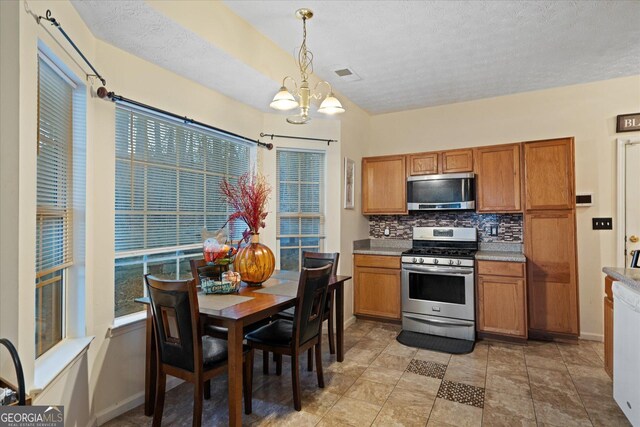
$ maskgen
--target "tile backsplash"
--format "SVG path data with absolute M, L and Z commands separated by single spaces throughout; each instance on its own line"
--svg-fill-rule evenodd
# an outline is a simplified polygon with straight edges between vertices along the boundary
M 478 238 L 480 242 L 510 242 L 519 243 L 523 241 L 523 214 L 480 214 L 473 212 L 414 212 L 408 215 L 378 215 L 369 217 L 369 234 L 370 238 L 395 239 L 411 239 L 413 226 L 476 227 L 478 231 Z M 490 236 L 490 229 L 491 225 L 498 225 L 498 236 Z M 388 227 L 390 232 L 389 236 L 384 236 L 384 230 Z

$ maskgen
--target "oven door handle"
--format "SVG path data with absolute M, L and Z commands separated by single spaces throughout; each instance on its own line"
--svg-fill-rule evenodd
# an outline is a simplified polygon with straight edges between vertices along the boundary
M 420 273 L 438 273 L 454 275 L 473 275 L 473 269 L 446 268 L 434 267 L 425 267 L 407 266 L 403 266 L 402 270 L 406 271 Z
M 441 325 L 458 326 L 462 325 L 467 326 L 474 323 L 467 321 L 442 320 L 439 319 L 428 318 L 421 316 L 414 316 L 407 313 L 403 313 L 403 316 L 420 322 L 437 324 Z

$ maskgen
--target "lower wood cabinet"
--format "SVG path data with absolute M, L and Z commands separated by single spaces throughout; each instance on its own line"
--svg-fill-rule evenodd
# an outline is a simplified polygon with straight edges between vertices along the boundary
M 525 238 L 525 254 L 527 258 L 527 277 L 529 325 L 529 335 L 541 338 L 577 339 L 579 332 L 579 314 L 575 227 L 575 214 L 572 209 L 562 211 L 543 211 L 526 214 L 524 230 Z
M 615 280 L 608 276 L 605 279 L 605 292 L 606 296 L 604 298 L 604 368 L 608 375 L 613 379 L 613 322 L 614 308 L 612 292 L 612 283 Z
M 395 256 L 362 255 L 356 254 L 354 258 L 354 314 L 386 319 L 401 320 L 401 280 L 400 257 Z
M 502 335 L 527 339 L 527 311 L 525 269 L 525 263 L 490 261 L 478 261 L 477 299 L 477 328 L 479 332 Z

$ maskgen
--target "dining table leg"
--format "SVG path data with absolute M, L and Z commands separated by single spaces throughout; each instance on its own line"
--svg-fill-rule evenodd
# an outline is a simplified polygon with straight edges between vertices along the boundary
M 152 416 L 154 412 L 155 397 L 156 391 L 157 369 L 157 363 L 156 346 L 154 334 L 155 334 L 151 310 L 151 306 L 147 304 L 146 335 L 145 368 L 145 391 L 144 414 L 147 416 Z
M 338 362 L 342 362 L 344 359 L 344 282 L 336 287 L 336 347 L 336 357 Z
M 228 386 L 229 426 L 242 426 L 242 400 L 243 352 L 243 325 L 241 320 L 227 323 L 228 333 Z

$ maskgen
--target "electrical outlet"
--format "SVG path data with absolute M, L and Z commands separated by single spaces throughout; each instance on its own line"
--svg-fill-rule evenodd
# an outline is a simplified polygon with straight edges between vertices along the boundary
M 388 227 L 387 226 L 384 230 L 384 234 L 385 236 L 389 236 L 390 235 L 390 231 Z
M 608 218 L 604 217 L 606 218 L 592 218 L 592 229 L 595 230 L 612 230 L 612 218 Z
M 498 225 L 491 225 L 490 228 L 490 236 L 498 236 Z

